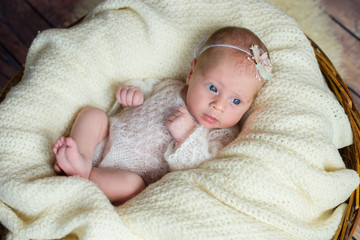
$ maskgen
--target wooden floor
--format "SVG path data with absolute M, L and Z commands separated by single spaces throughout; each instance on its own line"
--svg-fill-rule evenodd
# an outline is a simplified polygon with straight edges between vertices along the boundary
M 0 82 L 0 92 L 10 78 L 16 74 L 25 62 L 27 51 L 32 41 L 39 32 L 49 28 L 62 28 L 68 26 L 74 19 L 70 19 L 70 13 L 72 13 L 79 0 L 64 0 L 60 1 L 48 0 L 0 0 Z M 322 0 L 322 5 L 324 12 L 328 15 L 331 20 L 331 24 L 339 41 L 343 46 L 344 71 L 342 75 L 352 94 L 359 107 L 360 105 L 360 13 L 360 0 Z M 356 232 L 355 237 L 360 240 L 360 234 Z
M 51 28 L 62 28 L 68 26 L 71 22 L 70 15 L 79 0 L 64 0 L 60 1 L 42 0 L 0 0 L 0 70 L 0 90 L 2 90 L 10 78 L 19 71 L 25 62 L 28 49 L 36 35 L 43 30 Z

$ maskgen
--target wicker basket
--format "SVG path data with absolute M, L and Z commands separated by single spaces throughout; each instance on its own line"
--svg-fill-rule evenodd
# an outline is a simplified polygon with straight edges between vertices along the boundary
M 314 50 L 320 69 L 326 80 L 330 89 L 334 92 L 340 103 L 344 109 L 350 121 L 353 133 L 354 143 L 351 145 L 340 150 L 342 158 L 345 163 L 347 168 L 354 169 L 359 175 L 360 171 L 359 166 L 360 142 L 359 138 L 360 132 L 360 113 L 346 85 L 337 71 L 331 62 L 322 50 L 317 46 L 315 42 L 308 38 Z M 348 200 L 348 207 L 345 215 L 333 239 L 339 239 L 343 240 L 351 239 L 355 231 L 359 217 L 359 186 L 352 194 Z
M 329 87 L 335 94 L 350 120 L 354 138 L 354 144 L 351 145 L 340 150 L 341 155 L 347 167 L 347 168 L 354 169 L 360 175 L 359 163 L 360 145 L 359 134 L 360 136 L 360 113 L 346 85 L 337 71 L 331 62 L 322 50 L 317 46 L 315 42 L 308 38 L 315 52 L 319 66 L 327 82 Z M 346 240 L 351 239 L 355 231 L 359 217 L 359 186 L 352 194 L 348 200 L 348 207 L 345 215 L 333 239 L 334 240 L 339 240 L 337 239 Z M 24 69 L 22 68 L 15 76 L 10 79 L 0 94 L 0 103 L 3 101 L 6 95 L 12 87 L 16 85 L 21 80 Z

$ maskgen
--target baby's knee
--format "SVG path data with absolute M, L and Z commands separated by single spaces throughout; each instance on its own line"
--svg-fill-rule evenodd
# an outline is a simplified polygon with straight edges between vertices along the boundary
M 138 194 L 145 189 L 145 185 L 143 179 L 138 175 L 134 173 L 131 173 L 127 175 L 126 182 L 126 189 L 127 195 L 131 198 Z
M 107 114 L 102 110 L 98 108 L 94 107 L 84 107 L 80 112 L 78 116 L 81 117 L 101 119 L 107 120 Z
M 102 110 L 98 108 L 94 107 L 84 107 L 86 108 L 82 109 L 78 115 L 75 123 L 78 122 L 84 124 L 90 124 L 94 126 L 107 126 L 108 124 L 108 117 L 106 113 Z

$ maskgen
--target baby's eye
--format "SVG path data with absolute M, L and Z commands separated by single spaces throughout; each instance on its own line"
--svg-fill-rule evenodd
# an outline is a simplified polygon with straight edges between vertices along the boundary
M 211 84 L 206 85 L 208 86 L 209 90 L 216 93 L 217 92 L 217 88 L 213 85 Z
M 235 98 L 231 100 L 232 103 L 236 105 L 239 105 L 241 101 L 239 99 Z

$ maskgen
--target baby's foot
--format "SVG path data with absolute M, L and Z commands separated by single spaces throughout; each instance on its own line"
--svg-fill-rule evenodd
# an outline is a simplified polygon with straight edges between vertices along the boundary
M 54 153 L 57 159 L 57 156 L 56 156 L 60 148 L 64 145 L 65 145 L 65 137 L 60 137 L 55 143 L 52 150 L 53 150 Z M 61 173 L 62 171 L 58 164 L 58 163 L 56 160 L 54 167 L 55 172 L 57 173 Z
M 66 175 L 71 176 L 77 175 L 84 178 L 89 178 L 90 172 L 92 167 L 92 163 L 88 160 L 84 158 L 81 154 L 78 149 L 77 144 L 72 138 L 68 137 L 69 138 L 60 137 L 55 143 L 53 149 L 57 161 L 54 166 L 54 171 L 59 172 L 63 171 Z

